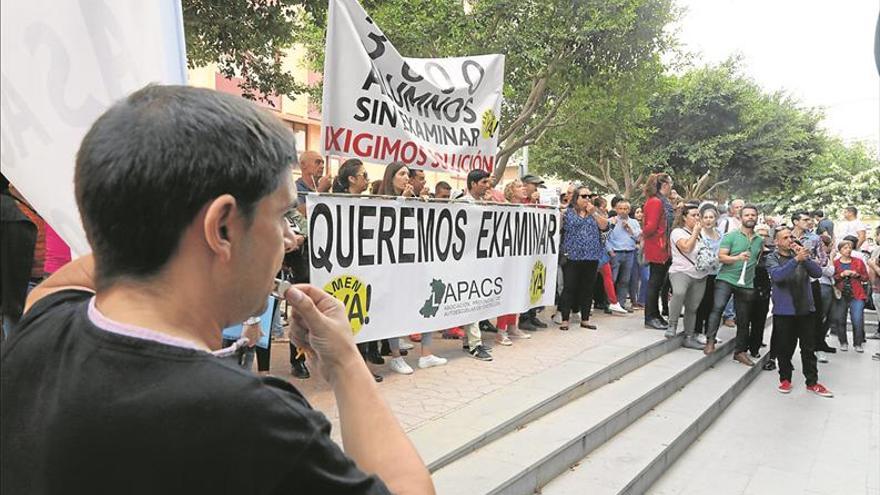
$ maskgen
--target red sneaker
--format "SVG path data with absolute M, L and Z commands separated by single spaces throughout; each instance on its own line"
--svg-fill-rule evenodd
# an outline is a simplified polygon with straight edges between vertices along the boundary
M 454 327 L 454 328 L 443 331 L 443 339 L 462 339 L 465 335 L 463 330 L 459 327 Z
M 411 334 L 409 337 L 409 339 L 413 342 L 421 342 L 422 339 L 422 335 L 419 333 L 415 334 Z
M 792 385 L 790 381 L 788 380 L 782 380 L 777 389 L 780 393 L 786 394 L 790 393 L 792 389 Z
M 821 384 L 817 383 L 811 386 L 807 386 L 807 390 L 816 394 L 820 396 L 829 398 L 833 397 L 833 393 Z

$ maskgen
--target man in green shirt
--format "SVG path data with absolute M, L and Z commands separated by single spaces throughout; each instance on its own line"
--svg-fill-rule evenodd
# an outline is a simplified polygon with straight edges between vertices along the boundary
M 747 205 L 742 208 L 740 228 L 726 234 L 721 242 L 718 256 L 722 266 L 715 282 L 713 308 L 708 321 L 707 343 L 704 351 L 707 355 L 715 351 L 715 337 L 719 328 L 723 309 L 732 294 L 734 298 L 737 330 L 736 334 L 734 360 L 749 366 L 755 365 L 747 354 L 749 334 L 750 310 L 755 293 L 754 284 L 755 272 L 763 246 L 763 239 L 753 231 L 758 219 L 757 206 Z

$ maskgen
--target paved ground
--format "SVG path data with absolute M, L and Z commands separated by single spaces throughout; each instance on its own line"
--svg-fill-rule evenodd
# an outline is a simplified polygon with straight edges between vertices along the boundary
M 422 370 L 417 367 L 419 344 L 415 347 L 405 359 L 415 370 L 414 374 L 407 376 L 394 373 L 386 366 L 369 365 L 375 372 L 385 377 L 380 389 L 403 426 L 408 431 L 476 400 L 487 394 L 537 372 L 557 365 L 579 354 L 584 350 L 621 336 L 620 332 L 602 332 L 609 329 L 639 332 L 660 332 L 643 328 L 643 313 L 638 312 L 625 316 L 609 316 L 602 314 L 594 314 L 592 321 L 599 326 L 599 331 L 585 330 L 575 325 L 567 332 L 561 332 L 552 322 L 548 329 L 530 332 L 533 338 L 528 340 L 514 340 L 514 346 L 505 347 L 494 344 L 494 334 L 484 334 L 484 343 L 492 346 L 493 362 L 480 362 L 462 352 L 460 340 L 442 340 L 437 333 L 434 339 L 434 354 L 450 359 L 448 365 Z M 338 415 L 334 398 L 327 385 L 315 372 L 310 380 L 297 380 L 289 374 L 289 353 L 287 344 L 273 344 L 271 373 L 286 377 L 299 388 L 315 408 L 325 413 L 333 424 L 332 437 L 339 442 Z M 549 313 L 540 317 L 549 324 Z
M 834 399 L 825 399 L 806 393 L 798 357 L 795 361 L 794 390 L 789 396 L 780 394 L 774 389 L 778 383 L 778 372 L 763 372 L 651 489 L 653 495 L 690 494 L 839 494 L 843 495 L 880 494 L 880 396 L 880 362 L 871 359 L 871 354 L 880 350 L 880 341 L 870 339 L 863 355 L 850 352 L 831 355 L 829 364 L 819 364 L 820 381 L 835 393 Z

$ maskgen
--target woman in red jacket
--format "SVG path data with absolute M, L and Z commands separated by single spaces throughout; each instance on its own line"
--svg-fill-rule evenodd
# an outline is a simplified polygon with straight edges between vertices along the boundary
M 644 243 L 644 257 L 650 268 L 645 315 L 645 327 L 663 330 L 668 329 L 668 322 L 662 318 L 658 304 L 661 290 L 666 278 L 670 263 L 669 234 L 674 216 L 673 207 L 667 198 L 672 189 L 673 183 L 672 179 L 667 173 L 657 173 L 650 176 L 645 184 L 644 191 L 646 201 L 643 209 L 644 215 L 642 232 Z
M 866 339 L 864 325 L 864 310 L 867 298 L 862 282 L 867 282 L 869 277 L 865 263 L 861 259 L 851 256 L 853 248 L 851 241 L 842 241 L 838 246 L 840 257 L 834 261 L 834 278 L 835 286 L 840 296 L 833 301 L 834 326 L 837 331 L 841 351 L 848 351 L 846 328 L 846 313 L 848 308 L 853 329 L 853 345 L 856 352 L 863 353 L 863 345 Z

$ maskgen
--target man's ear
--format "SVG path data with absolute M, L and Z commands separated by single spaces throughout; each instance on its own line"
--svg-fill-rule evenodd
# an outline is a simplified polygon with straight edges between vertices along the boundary
M 240 213 L 236 199 L 231 195 L 225 194 L 216 198 L 207 205 L 203 224 L 206 243 L 212 251 L 224 261 L 229 261 L 232 256 L 232 235 L 236 227 L 236 220 Z

